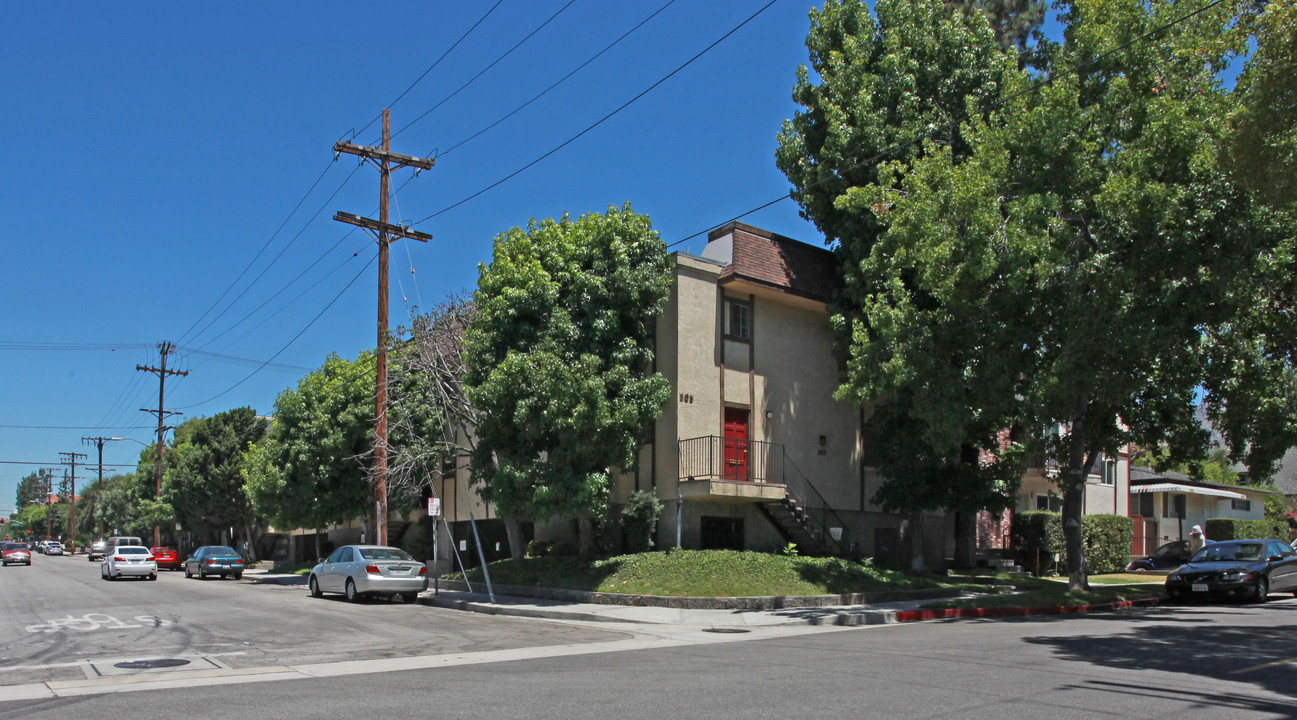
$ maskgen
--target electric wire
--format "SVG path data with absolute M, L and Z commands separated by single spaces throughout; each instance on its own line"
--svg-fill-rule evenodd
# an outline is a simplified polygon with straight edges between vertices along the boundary
M 1058 79 L 1078 72 L 1085 67 L 1095 64 L 1109 56 L 1127 49 L 1225 2 L 1227 0 L 1213 0 L 1206 5 L 1183 16 L 1155 28 L 1121 45 L 1075 65 L 1057 74 L 1036 82 L 1027 88 L 999 99 L 972 113 L 966 113 L 954 119 L 916 135 L 905 142 L 888 147 L 869 158 L 837 171 L 806 186 L 804 190 L 815 188 L 831 180 L 841 179 L 844 173 L 875 165 L 891 155 L 910 146 L 955 128 L 972 117 L 994 111 L 1019 98 L 1038 91 Z M 786 200 L 793 199 L 793 190 L 784 195 L 667 245 L 668 249 L 674 247 Z
M 779 0 L 770 0 L 768 3 L 698 53 L 644 90 L 620 106 L 557 146 L 493 183 L 450 205 L 414 223 L 416 226 L 435 218 L 484 194 L 522 173 L 574 142 L 616 115 L 683 70 L 759 16 Z
M 291 219 L 296 212 L 320 183 L 333 166 L 332 160 L 321 173 L 277 229 L 267 240 L 253 258 L 230 284 L 226 289 L 197 320 L 176 339 L 182 342 L 194 328 L 215 309 L 228 294 L 239 282 L 253 266 Z
M 390 103 L 386 106 L 390 108 L 394 106 L 432 71 L 484 21 L 502 4 L 503 0 L 498 1 L 466 31 L 430 66 Z M 381 112 L 358 131 L 352 133 L 352 138 L 362 133 L 383 117 Z
M 470 86 L 478 79 L 506 58 L 543 29 L 571 6 L 577 0 L 570 0 L 536 28 L 480 71 L 461 86 L 391 135 L 393 138 L 401 134 L 436 110 L 448 101 Z
M 262 369 L 281 354 L 315 324 L 368 269 L 377 260 L 376 256 L 367 263 L 361 269 L 323 309 L 300 331 L 259 367 L 240 380 L 216 395 L 200 402 L 178 407 L 177 410 L 182 410 L 200 406 L 219 398 L 229 393 L 257 374 Z
M 470 136 L 456 143 L 443 152 L 438 153 L 436 157 L 441 157 L 470 142 L 489 131 L 493 129 L 553 90 L 589 65 L 653 19 L 677 1 L 669 0 L 667 2 L 604 48 L 545 89 L 494 122 Z
M 350 181 L 362 166 L 358 163 L 351 172 L 304 225 L 280 251 L 243 290 L 224 309 L 196 334 L 195 338 L 199 337 L 244 297 L 251 288 L 256 285 L 275 264 L 296 242 Z M 205 348 L 210 342 L 200 346 Z

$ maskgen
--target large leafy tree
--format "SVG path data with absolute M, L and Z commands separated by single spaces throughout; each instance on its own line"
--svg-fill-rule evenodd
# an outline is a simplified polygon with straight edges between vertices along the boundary
M 47 492 L 53 487 L 54 479 L 47 469 L 42 468 L 25 476 L 20 480 L 16 490 L 16 507 L 20 510 L 32 504 L 41 504 L 47 502 Z
M 372 493 L 366 474 L 366 457 L 372 447 L 375 362 L 372 353 L 364 353 L 352 362 L 331 354 L 321 367 L 305 376 L 295 389 L 286 389 L 276 398 L 273 424 L 265 437 L 250 447 L 242 470 L 248 494 L 257 512 L 279 527 L 321 528 L 370 513 Z
M 561 516 L 581 519 L 582 551 L 589 552 L 592 536 L 588 519 L 605 509 L 612 471 L 632 467 L 644 425 L 656 418 L 670 393 L 666 379 L 653 372 L 649 325 L 662 309 L 672 281 L 665 246 L 645 216 L 634 213 L 628 205 L 605 213 L 530 223 L 526 229 L 514 228 L 495 238 L 492 263 L 482 266 L 476 298 L 477 312 L 464 341 L 467 397 L 479 413 L 471 468 L 483 498 L 495 504 L 507 524 L 512 554 L 522 556 L 519 522 Z
M 244 488 L 245 482 L 242 475 L 244 456 L 250 445 L 266 435 L 267 421 L 257 417 L 254 410 L 245 406 L 208 417 L 188 420 L 176 429 L 174 446 L 167 453 L 167 467 L 163 485 L 163 497 L 175 510 L 176 521 L 199 536 L 212 541 L 222 529 L 233 527 L 252 545 L 255 523 L 251 502 Z
M 990 75 L 955 99 L 917 81 L 929 75 L 961 77 L 955 66 L 920 68 L 917 63 L 878 59 L 894 47 L 933 44 L 921 3 L 879 1 L 877 27 L 845 39 L 827 34 L 850 53 L 812 52 L 830 60 L 817 86 L 803 72 L 798 99 L 809 109 L 785 128 L 780 158 L 808 215 L 839 245 L 847 288 L 834 320 L 847 338 L 844 396 L 870 403 L 909 391 L 934 441 L 955 442 L 972 417 L 1062 429 L 1051 449 L 1060 462 L 1070 584 L 1086 585 L 1080 523 L 1085 478 L 1100 452 L 1113 452 L 1131 440 L 1147 446 L 1163 441 L 1184 458 L 1204 453 L 1209 438 L 1194 416 L 1194 401 L 1222 347 L 1212 337 L 1249 313 L 1249 289 L 1286 249 L 1292 231 L 1229 179 L 1219 162 L 1233 100 L 1217 76 L 1240 46 L 1227 31 L 1236 18 L 1223 6 L 1177 21 L 1153 41 L 1130 41 L 1189 12 L 1182 3 L 1084 0 L 1064 4 L 1065 42 L 1042 44 L 1037 57 L 1050 82 L 1042 85 L 1009 57 L 973 66 Z M 848 83 L 892 89 L 880 99 L 842 91 L 841 56 L 862 58 L 857 69 L 869 79 Z M 918 140 L 874 163 L 879 147 L 857 139 Z M 1249 427 L 1228 438 L 1237 445 L 1260 438 Z M 970 47 L 979 47 L 978 28 L 969 24 Z M 1247 344 L 1235 333 L 1230 348 Z M 867 17 L 859 3 L 843 4 Z M 833 128 L 836 119 L 853 129 Z

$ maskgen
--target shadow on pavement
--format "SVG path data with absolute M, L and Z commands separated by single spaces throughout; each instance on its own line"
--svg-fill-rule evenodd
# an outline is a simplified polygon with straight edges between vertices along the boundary
M 1252 683 L 1278 694 L 1297 698 L 1297 633 L 1293 632 L 1297 623 L 1297 604 L 1278 605 L 1272 600 L 1270 605 L 1223 607 L 1211 618 L 1176 617 L 1174 608 L 1147 614 L 1148 624 L 1134 627 L 1131 632 L 1114 637 L 1064 636 L 1024 638 L 1026 642 L 1053 647 L 1063 657 L 1112 668 L 1127 668 L 1133 670 L 1154 670 L 1198 676 L 1233 682 Z M 1203 693 L 1199 703 L 1229 707 L 1249 707 L 1286 716 L 1292 714 L 1292 704 L 1280 706 L 1254 698 Z M 1180 687 L 1173 691 L 1148 686 L 1090 681 L 1076 686 L 1157 697 L 1172 694 L 1183 700 L 1184 692 Z M 1111 619 L 1130 620 L 1129 616 L 1109 615 Z M 1231 620 L 1246 615 L 1247 623 Z M 1105 619 L 1099 615 L 1090 615 L 1088 619 Z

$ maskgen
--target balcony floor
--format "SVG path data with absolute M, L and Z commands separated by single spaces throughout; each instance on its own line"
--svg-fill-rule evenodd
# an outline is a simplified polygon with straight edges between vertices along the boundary
M 787 487 L 783 484 L 728 480 L 717 478 L 680 479 L 681 493 L 684 500 L 719 502 L 750 503 L 778 502 L 784 499 Z

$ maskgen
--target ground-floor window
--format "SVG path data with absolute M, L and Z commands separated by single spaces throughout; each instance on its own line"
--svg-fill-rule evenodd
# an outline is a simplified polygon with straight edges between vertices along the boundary
M 742 518 L 703 516 L 700 521 L 701 541 L 701 550 L 721 549 L 744 550 L 744 522 Z

